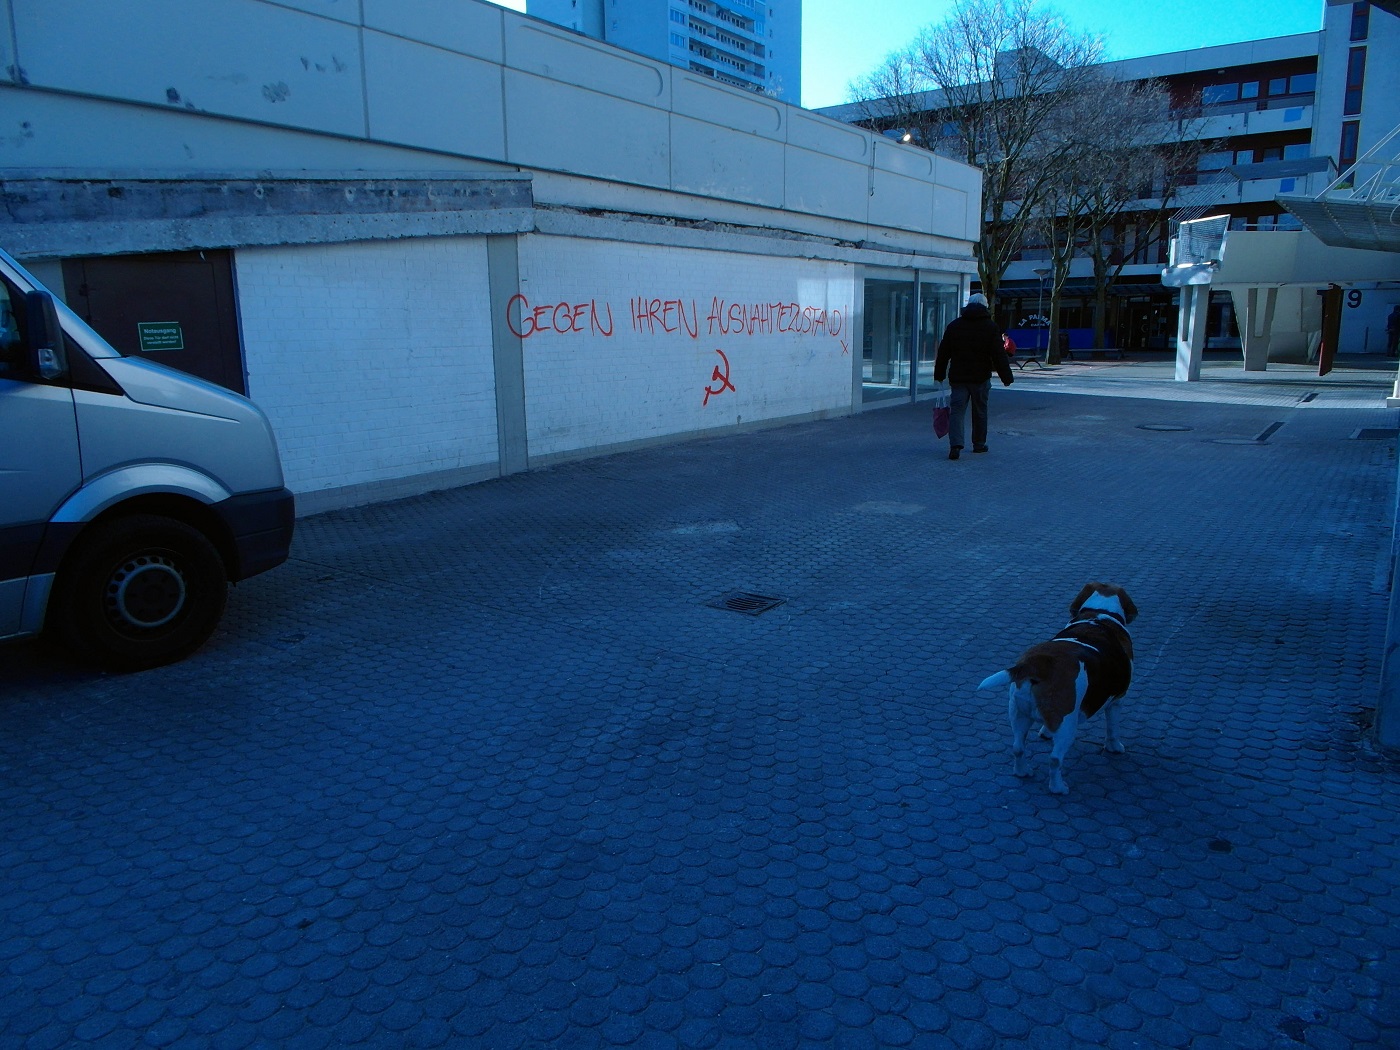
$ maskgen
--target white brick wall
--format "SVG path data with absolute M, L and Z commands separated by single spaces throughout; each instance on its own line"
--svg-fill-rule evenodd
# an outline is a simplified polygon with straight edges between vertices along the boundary
M 499 460 L 485 243 L 480 238 L 434 238 L 325 246 L 238 249 L 235 261 L 242 332 L 250 395 L 270 417 L 276 432 L 289 488 L 304 493 L 495 463 Z
M 524 368 L 530 453 L 539 456 L 821 411 L 850 411 L 852 395 L 852 353 L 859 353 L 859 340 L 851 328 L 855 287 L 854 268 L 845 264 L 531 235 L 520 242 L 521 296 L 510 309 L 511 322 L 524 337 Z

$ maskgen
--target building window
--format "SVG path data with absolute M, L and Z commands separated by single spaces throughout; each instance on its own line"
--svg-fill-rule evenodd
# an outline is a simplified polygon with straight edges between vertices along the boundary
M 1226 103 L 1237 100 L 1239 96 L 1239 85 L 1235 83 L 1226 84 L 1210 85 L 1204 88 L 1202 94 L 1202 103 L 1208 105 Z
M 672 47 L 678 48 L 684 50 L 687 46 L 687 38 L 681 34 L 675 33 L 670 33 L 670 43 Z
M 683 25 L 687 23 L 688 17 L 686 12 L 670 9 L 670 20 Z
M 1339 146 L 1338 161 L 1339 171 L 1344 172 L 1355 164 L 1357 159 L 1359 142 L 1359 121 L 1347 121 L 1342 124 L 1341 138 Z
M 1360 2 L 1352 4 L 1351 32 L 1350 37 L 1351 41 L 1363 41 L 1368 38 L 1370 5 L 1366 2 Z
M 1366 50 L 1363 46 L 1350 49 L 1348 61 L 1343 110 L 1344 115 L 1360 115 L 1365 75 Z
M 1241 84 L 1240 91 L 1240 97 L 1244 99 L 1253 99 L 1258 97 L 1260 93 L 1260 83 L 1256 81 L 1252 81 Z
M 1316 88 L 1316 73 L 1308 73 L 1292 75 L 1289 79 L 1289 94 L 1313 93 Z

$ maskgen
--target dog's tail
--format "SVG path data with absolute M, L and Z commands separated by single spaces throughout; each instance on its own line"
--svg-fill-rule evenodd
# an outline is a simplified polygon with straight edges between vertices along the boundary
M 996 673 L 982 681 L 977 688 L 978 691 L 988 690 L 1007 686 L 1012 680 L 1011 673 L 1007 670 L 1003 670 Z

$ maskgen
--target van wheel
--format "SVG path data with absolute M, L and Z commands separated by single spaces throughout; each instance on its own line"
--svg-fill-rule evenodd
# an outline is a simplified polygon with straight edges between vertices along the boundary
M 63 644 L 78 657 L 115 671 L 138 671 L 176 661 L 195 651 L 210 637 L 221 619 L 227 599 L 228 584 L 224 564 L 216 548 L 199 530 L 174 519 L 142 514 L 99 524 L 83 537 L 56 580 L 48 621 Z

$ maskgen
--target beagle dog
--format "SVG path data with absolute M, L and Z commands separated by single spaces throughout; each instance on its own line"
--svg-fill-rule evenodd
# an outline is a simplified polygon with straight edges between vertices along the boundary
M 1053 741 L 1050 763 L 1049 791 L 1063 795 L 1069 790 L 1062 776 L 1063 763 L 1081 721 L 1104 709 L 1106 726 L 1106 750 L 1119 754 L 1125 750 L 1115 731 L 1115 702 L 1125 694 L 1131 681 L 1133 651 L 1128 626 L 1137 616 L 1137 608 L 1123 588 L 1109 583 L 1087 583 L 1070 606 L 1071 621 L 1056 636 L 1025 651 L 1011 668 L 997 672 L 980 683 L 979 690 L 1008 686 L 1015 775 L 1022 777 L 1031 775 L 1025 754 L 1025 740 L 1037 715 Z

